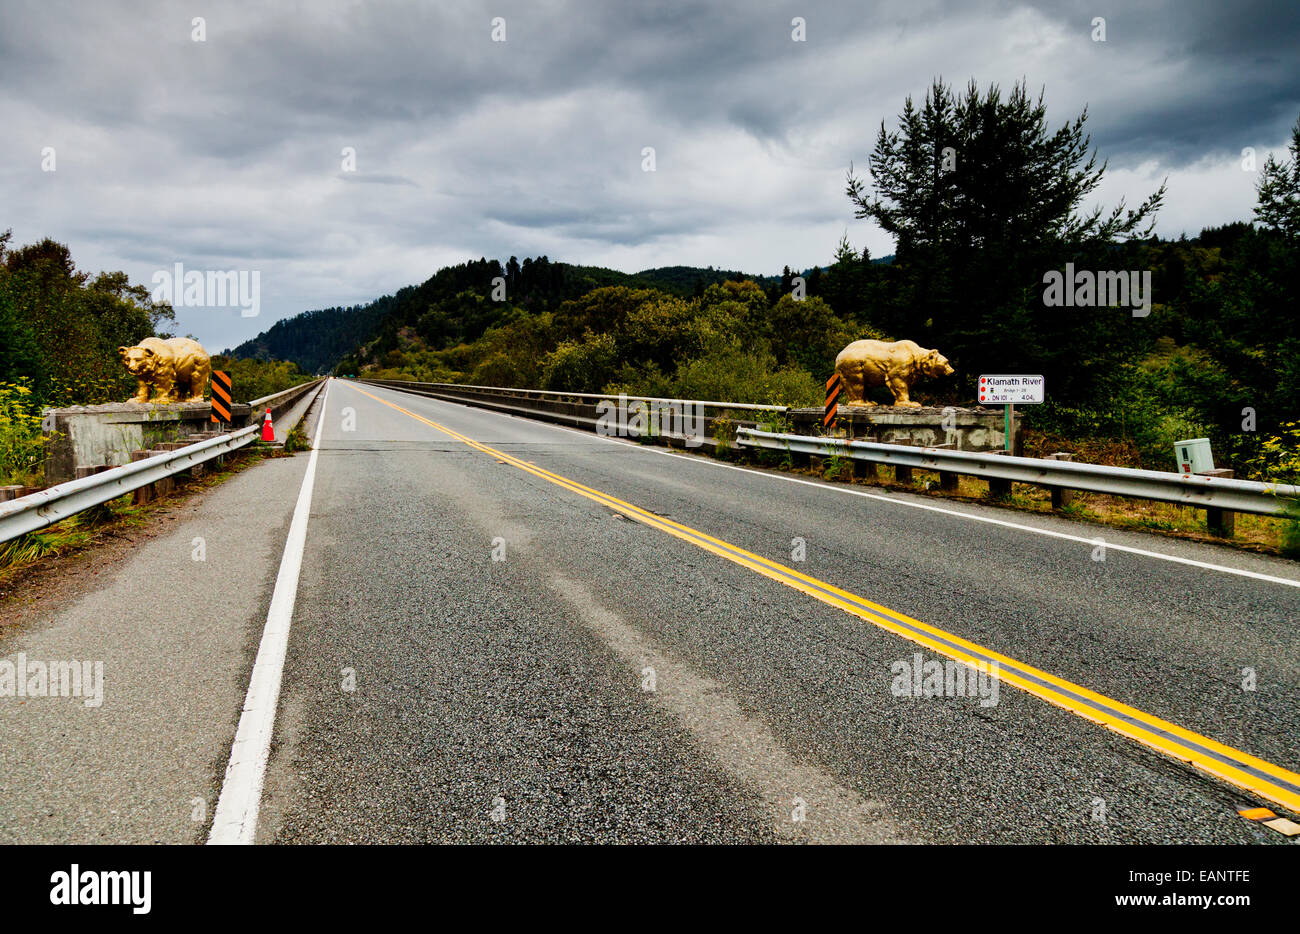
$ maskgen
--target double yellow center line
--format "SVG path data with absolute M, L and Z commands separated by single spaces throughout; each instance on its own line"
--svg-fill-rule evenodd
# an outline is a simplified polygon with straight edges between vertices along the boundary
M 947 657 L 975 667 L 997 664 L 999 679 L 1037 697 L 1296 812 L 1300 814 L 1300 775 L 986 648 L 685 525 L 663 517 L 488 446 L 352 385 L 353 389 L 487 455 L 621 513 L 638 522 L 661 531 L 802 592 Z

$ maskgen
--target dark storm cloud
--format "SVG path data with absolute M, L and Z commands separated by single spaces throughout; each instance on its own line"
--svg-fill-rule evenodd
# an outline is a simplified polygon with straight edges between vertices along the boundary
M 1087 32 L 1098 15 L 1106 19 L 1106 43 L 1089 43 L 1096 54 L 1096 69 L 1072 77 L 1079 82 L 1083 99 L 1091 104 L 1088 127 L 1097 146 L 1112 163 L 1155 158 L 1171 169 L 1211 156 L 1277 142 L 1300 110 L 1300 75 L 1296 51 L 1300 46 L 1300 7 L 1292 1 L 1225 3 L 1214 0 L 1168 0 L 1150 3 L 1034 3 L 1035 7 L 1054 21 Z M 1113 86 L 1108 81 L 1115 71 L 1133 75 Z M 1088 97 L 1089 85 L 1096 91 L 1117 91 L 1123 94 Z M 1047 84 L 1049 107 L 1057 88 Z
M 842 189 L 848 161 L 863 165 L 881 119 L 892 125 L 907 93 L 921 99 L 933 79 L 1045 88 L 1049 119 L 1056 126 L 1088 106 L 1093 143 L 1111 165 L 1116 197 L 1140 198 L 1168 174 L 1172 190 L 1160 229 L 1168 234 L 1250 215 L 1252 182 L 1233 166 L 1240 150 L 1281 145 L 1300 108 L 1295 49 L 1300 47 L 1300 16 L 1286 3 L 961 3 L 942 0 L 648 4 L 387 2 L 277 5 L 261 3 L 70 3 L 42 0 L 0 5 L 0 115 L 8 142 L 0 170 L 0 228 L 12 225 L 19 242 L 50 235 L 69 242 L 83 266 L 127 269 L 138 282 L 178 260 L 196 268 L 260 267 L 267 296 L 262 320 L 183 311 L 182 326 L 217 344 L 235 343 L 280 316 L 312 307 L 358 301 L 425 277 L 439 264 L 480 256 L 536 255 L 634 268 L 673 263 L 715 264 L 762 272 L 827 260 L 841 232 L 878 254 L 890 250 L 884 234 L 853 218 Z M 58 172 L 40 173 L 38 153 L 47 145 L 58 150 Z M 505 17 L 507 42 L 489 41 L 495 16 Z M 806 20 L 807 42 L 791 42 L 792 18 Z M 206 42 L 190 41 L 194 16 L 206 19 Z M 1106 43 L 1090 39 L 1095 16 L 1106 17 Z M 656 173 L 641 172 L 644 147 L 655 147 Z M 355 173 L 340 161 L 349 146 L 356 153 Z

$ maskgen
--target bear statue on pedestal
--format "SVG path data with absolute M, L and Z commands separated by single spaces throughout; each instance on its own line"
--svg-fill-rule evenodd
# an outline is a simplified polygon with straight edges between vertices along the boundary
M 138 391 L 131 401 L 141 403 L 201 402 L 211 371 L 210 356 L 198 342 L 188 338 L 161 339 L 149 336 L 136 346 L 118 348 L 125 366 L 138 379 Z
M 917 408 L 921 404 L 910 400 L 909 393 L 912 385 L 924 377 L 934 378 L 950 375 L 955 372 L 945 357 L 936 350 L 927 350 L 910 340 L 890 342 L 875 340 L 860 340 L 849 344 L 840 352 L 835 361 L 835 372 L 840 376 L 846 397 L 843 403 L 848 405 L 871 406 L 876 404 L 866 399 L 866 390 L 883 385 L 889 388 L 894 397 L 894 406 Z

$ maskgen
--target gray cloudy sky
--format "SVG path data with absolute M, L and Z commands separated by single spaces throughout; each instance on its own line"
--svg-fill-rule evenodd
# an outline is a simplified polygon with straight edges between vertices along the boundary
M 572 3 L 541 0 L 486 2 L 80 2 L 0 0 L 0 223 L 22 244 L 47 235 L 67 243 L 83 269 L 122 269 L 147 286 L 158 269 L 241 269 L 261 272 L 261 315 L 246 319 L 235 309 L 178 309 L 179 327 L 215 350 L 231 346 L 297 311 L 370 300 L 467 258 L 536 255 L 627 270 L 674 264 L 711 265 L 764 273 L 828 262 L 841 233 L 880 256 L 893 250 L 888 236 L 853 215 L 842 186 L 850 160 L 863 167 L 881 119 L 892 123 L 907 93 L 921 98 L 932 79 L 1045 85 L 1049 119 L 1059 125 L 1088 105 L 1093 142 L 1112 166 L 1099 200 L 1137 202 L 1168 176 L 1170 187 L 1157 231 L 1166 236 L 1251 216 L 1256 174 L 1241 170 L 1242 148 L 1282 153 L 1300 109 L 1300 6 L 1292 2 L 839 2 Z M 492 18 L 505 18 L 506 42 L 492 42 Z M 1105 17 L 1106 42 L 1092 41 L 1093 17 Z M 656 150 L 656 172 L 642 172 L 642 149 Z M 806 20 L 806 42 L 790 39 L 794 17 Z M 342 171 L 344 146 L 356 151 L 356 172 Z M 205 18 L 206 40 L 193 42 L 193 17 Z M 55 172 L 41 171 L 44 148 L 55 149 Z

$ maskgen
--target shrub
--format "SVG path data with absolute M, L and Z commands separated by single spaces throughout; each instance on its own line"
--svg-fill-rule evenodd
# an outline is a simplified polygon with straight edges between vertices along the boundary
M 678 370 L 672 382 L 674 394 L 682 398 L 717 401 L 797 406 L 815 405 L 822 401 L 819 397 L 822 389 L 817 380 L 807 371 L 797 367 L 778 368 L 772 354 L 762 351 L 751 351 L 732 344 L 684 364 Z
M 41 429 L 42 418 L 27 380 L 20 379 L 17 383 L 0 383 L 0 483 L 36 485 L 43 473 L 44 451 Z
M 614 337 L 608 334 L 596 334 L 587 330 L 582 341 L 562 341 L 543 361 L 541 388 L 577 392 L 596 392 L 613 377 L 616 360 L 616 349 Z

